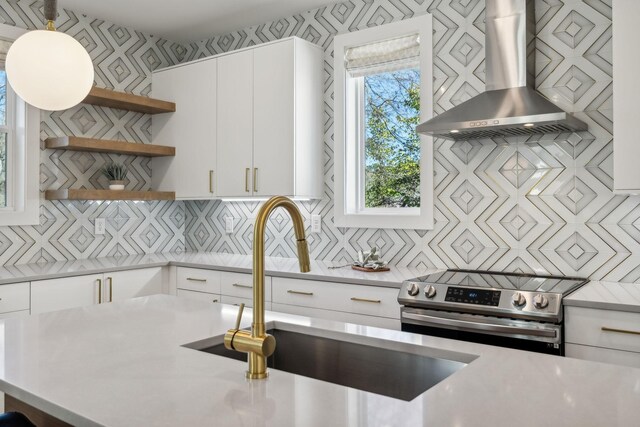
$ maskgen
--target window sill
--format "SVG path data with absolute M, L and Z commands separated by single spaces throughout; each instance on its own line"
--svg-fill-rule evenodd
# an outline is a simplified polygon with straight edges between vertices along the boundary
M 406 213 L 405 214 L 389 211 L 383 213 L 367 212 L 362 212 L 355 214 L 349 214 L 337 215 L 334 219 L 336 227 L 351 228 L 371 228 L 429 230 L 433 229 L 433 219 L 426 210 L 422 210 L 415 214 Z

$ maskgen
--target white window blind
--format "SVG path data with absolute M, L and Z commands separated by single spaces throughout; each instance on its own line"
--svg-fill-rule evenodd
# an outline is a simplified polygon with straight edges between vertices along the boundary
M 6 56 L 9 49 L 12 43 L 13 42 L 1 39 L 0 40 L 0 64 L 4 64 L 5 62 Z
M 351 47 L 345 50 L 345 68 L 351 77 L 358 77 L 409 68 L 419 67 L 420 39 L 418 34 L 413 34 L 354 47 Z

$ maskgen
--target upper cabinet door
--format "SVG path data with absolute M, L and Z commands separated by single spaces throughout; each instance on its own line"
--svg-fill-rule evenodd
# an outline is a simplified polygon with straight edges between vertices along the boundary
M 640 82 L 637 76 L 640 65 L 640 51 L 636 48 L 630 48 L 629 42 L 640 38 L 640 28 L 637 23 L 640 15 L 640 1 L 614 0 L 612 10 L 614 26 L 612 26 L 613 38 L 612 44 L 613 52 L 613 158 L 614 190 L 619 193 L 634 194 L 640 193 L 640 169 L 637 164 L 640 157 L 640 139 L 637 126 L 637 104 L 640 97 Z
M 154 190 L 175 191 L 178 199 L 203 199 L 215 197 L 216 174 L 216 99 L 217 59 L 210 59 L 153 73 L 152 82 L 153 95 L 162 99 L 171 99 L 177 104 L 176 112 L 152 116 L 153 126 L 154 144 L 176 146 L 176 157 L 153 158 L 152 166 L 152 178 Z
M 252 162 L 253 150 L 253 61 L 254 49 L 222 56 L 218 58 L 218 72 L 217 95 L 218 116 L 217 137 L 218 143 L 217 158 L 218 180 L 217 193 L 219 197 L 252 196 L 253 166 Z
M 294 40 L 291 39 L 283 42 L 271 44 L 254 50 L 254 146 L 253 175 L 254 195 L 259 196 L 286 195 L 294 195 L 294 157 L 295 143 L 294 138 L 295 122 L 294 105 L 295 90 Z

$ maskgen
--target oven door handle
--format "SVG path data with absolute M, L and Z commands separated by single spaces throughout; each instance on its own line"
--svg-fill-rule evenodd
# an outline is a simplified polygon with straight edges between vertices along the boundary
M 408 319 L 421 322 L 417 324 L 426 326 L 435 325 L 449 329 L 463 330 L 469 332 L 480 332 L 495 333 L 507 335 L 521 335 L 542 337 L 551 338 L 557 338 L 557 330 L 549 328 L 531 328 L 519 326 L 471 321 L 453 319 L 404 311 L 402 314 L 402 319 Z

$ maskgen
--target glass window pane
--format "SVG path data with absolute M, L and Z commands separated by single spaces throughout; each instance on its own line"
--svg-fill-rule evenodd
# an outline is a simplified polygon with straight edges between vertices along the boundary
M 6 125 L 6 119 L 7 97 L 7 82 L 6 73 L 4 69 L 0 69 L 0 126 Z
M 0 133 L 0 207 L 7 207 L 7 133 Z
M 364 160 L 365 208 L 394 207 L 420 207 L 420 139 L 414 128 L 419 122 L 420 101 L 419 97 L 420 79 L 420 71 L 416 68 L 377 74 L 364 77 L 365 99 L 365 156 Z

